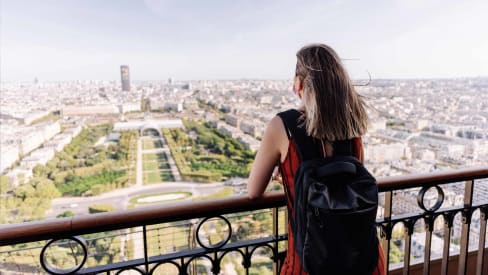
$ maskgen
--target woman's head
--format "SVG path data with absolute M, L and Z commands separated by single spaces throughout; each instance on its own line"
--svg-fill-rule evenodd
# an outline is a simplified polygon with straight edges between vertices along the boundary
M 307 133 L 316 138 L 323 139 L 330 142 L 337 140 L 349 139 L 363 135 L 367 129 L 367 116 L 363 99 L 356 93 L 351 81 L 336 52 L 328 46 L 323 44 L 311 44 L 303 47 L 297 53 L 296 78 L 295 79 L 294 90 L 301 95 L 305 107 L 304 121 Z

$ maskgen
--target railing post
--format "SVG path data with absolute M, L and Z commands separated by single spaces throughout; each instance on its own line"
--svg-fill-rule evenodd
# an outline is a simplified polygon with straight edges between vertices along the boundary
M 273 223 L 273 236 L 275 237 L 275 241 L 273 244 L 273 249 L 274 249 L 273 253 L 274 257 L 273 264 L 273 271 L 275 275 L 279 274 L 280 272 L 279 267 L 280 267 L 279 263 L 278 248 L 278 240 L 279 232 L 278 228 L 279 224 L 278 217 L 278 212 L 279 214 L 278 207 L 277 209 L 276 207 L 272 209 Z
M 477 260 L 477 266 L 476 275 L 481 275 L 483 274 L 484 262 L 485 241 L 486 237 L 487 221 L 488 207 L 484 207 L 480 208 L 480 231 L 479 242 Z
M 147 237 L 147 230 L 146 225 L 143 225 L 143 235 L 144 253 L 144 261 L 146 274 L 150 273 L 149 272 L 148 257 Z
M 469 245 L 469 236 L 471 220 L 472 210 L 472 204 L 474 184 L 474 180 L 467 180 L 465 187 L 464 204 L 464 208 L 462 214 L 462 220 L 461 243 L 459 259 L 458 275 L 465 275 L 467 270 L 467 260 Z
M 249 254 L 249 248 L 247 245 L 245 248 L 245 257 L 248 257 L 244 259 L 244 263 L 243 265 L 245 269 L 246 273 L 244 274 L 249 275 L 249 270 L 251 263 L 251 258 Z
M 423 274 L 425 275 L 429 275 L 430 271 L 430 263 L 431 247 L 432 233 L 434 225 L 435 215 L 434 217 L 431 213 L 424 218 L 426 233 L 425 231 L 426 236 L 424 250 L 424 265 Z
M 441 269 L 441 275 L 447 275 L 448 273 L 449 254 L 451 234 L 453 223 L 454 215 L 453 211 L 448 213 L 443 215 L 444 221 L 444 238 L 443 255 Z
M 393 191 L 386 191 L 385 194 L 384 215 L 385 223 L 383 227 L 382 228 L 382 239 L 381 243 L 383 251 L 385 255 L 385 261 L 384 270 L 385 274 L 388 274 L 389 264 L 389 255 L 391 235 L 392 228 L 391 221 L 392 205 L 392 201 Z
M 415 221 L 413 220 L 408 220 L 404 222 L 405 231 L 405 235 L 406 233 L 405 239 L 404 260 L 403 275 L 408 275 L 410 271 L 410 266 L 411 246 L 411 236 L 413 233 Z

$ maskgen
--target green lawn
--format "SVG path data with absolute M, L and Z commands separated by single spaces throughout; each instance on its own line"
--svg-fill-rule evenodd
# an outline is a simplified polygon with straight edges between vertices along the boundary
M 143 150 L 154 149 L 154 144 L 152 140 L 143 140 L 142 144 L 142 148 Z
M 157 171 L 153 172 L 149 172 L 144 174 L 144 179 L 143 179 L 145 184 L 158 183 L 166 181 L 172 181 L 174 180 L 172 175 L 167 173 L 168 172 L 160 171 Z
M 143 161 L 149 161 L 153 160 L 151 161 L 157 160 L 157 158 L 156 154 L 143 154 Z
M 156 156 L 158 161 L 167 161 L 167 158 L 165 153 L 161 152 L 162 153 L 157 153 Z
M 168 161 L 165 153 L 161 152 L 162 153 L 143 154 L 143 162 L 144 180 L 143 178 L 145 184 L 157 183 L 167 181 L 173 181 L 174 179 L 172 175 Z
M 143 165 L 144 171 L 156 170 L 163 169 L 170 169 L 169 163 L 165 162 L 149 161 L 145 161 Z
M 159 140 L 144 140 L 142 144 L 143 149 L 145 150 L 158 148 L 162 148 L 163 146 L 161 141 Z
M 171 151 L 174 160 L 179 169 L 182 179 L 205 182 L 221 181 L 227 178 L 236 176 L 247 177 L 254 157 L 254 153 L 247 149 L 235 139 L 229 136 L 207 123 L 203 123 L 192 121 L 184 121 L 186 131 L 181 129 L 163 129 L 162 132 Z M 197 133 L 197 138 L 195 141 L 187 136 L 190 131 Z
M 157 153 L 143 154 L 143 160 L 146 161 L 156 160 L 159 161 L 167 161 L 167 157 L 166 157 L 165 153 L 161 152 L 162 153 Z

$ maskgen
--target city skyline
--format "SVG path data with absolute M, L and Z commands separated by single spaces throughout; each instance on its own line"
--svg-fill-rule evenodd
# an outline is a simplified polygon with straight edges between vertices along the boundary
M 372 4 L 332 1 L 314 1 L 298 4 L 292 1 L 238 2 L 213 1 L 204 4 L 199 2 L 146 0 L 142 1 L 69 1 L 57 2 L 13 1 L 1 3 L 0 81 L 33 81 L 36 77 L 41 81 L 96 80 L 118 80 L 121 76 L 116 68 L 123 64 L 131 66 L 131 80 L 164 80 L 171 76 L 180 79 L 290 79 L 293 75 L 296 51 L 305 44 L 312 42 L 324 42 L 334 47 L 345 62 L 353 79 L 367 78 L 368 70 L 374 79 L 385 78 L 439 78 L 488 76 L 488 37 L 480 35 L 488 22 L 482 12 L 488 8 L 488 3 L 481 1 L 462 3 L 451 1 L 417 1 L 406 3 L 398 1 L 376 1 Z
M 57 234 L 55 218 L 72 217 L 73 221 L 93 219 L 89 214 L 104 211 L 123 211 L 152 205 L 164 210 L 165 203 L 193 206 L 192 200 L 211 200 L 233 196 L 246 196 L 246 183 L 250 167 L 267 123 L 277 112 L 299 106 L 298 97 L 289 91 L 291 80 L 185 81 L 162 81 L 132 85 L 131 92 L 121 92 L 121 81 L 78 81 L 59 83 L 6 83 L 2 85 L 0 152 L 0 194 L 2 198 L 0 224 L 12 224 L 42 219 Z M 430 247 L 429 260 L 438 262 L 444 256 L 444 243 L 449 242 L 451 257 L 462 251 L 477 249 L 486 232 L 480 210 L 488 200 L 487 178 L 478 179 L 488 158 L 488 78 L 479 79 L 422 80 L 379 80 L 357 89 L 367 101 L 370 124 L 367 132 L 362 138 L 365 165 L 384 187 L 393 176 L 411 177 L 412 183 L 419 187 L 444 173 L 465 179 L 468 173 L 476 179 L 454 184 L 452 178 L 446 178 L 428 191 L 395 186 L 391 193 L 382 189 L 377 215 L 379 227 L 390 214 L 404 219 L 391 228 L 391 247 L 385 252 L 389 257 L 390 267 L 398 269 L 404 258 L 414 265 L 420 265 Z M 82 267 L 103 267 L 107 254 L 123 258 L 116 264 L 130 265 L 133 259 L 144 259 L 143 231 L 134 232 L 124 227 L 116 238 L 114 233 L 94 223 L 91 229 L 104 234 L 100 245 L 92 241 L 89 249 L 103 255 Z M 14 246 L 0 251 L 0 270 L 10 272 L 33 270 L 43 272 L 34 255 L 40 251 L 38 242 L 27 244 L 20 249 Z M 185 227 L 191 233 L 196 223 L 190 222 L 162 225 L 161 230 L 172 230 L 167 234 L 151 228 L 149 236 L 167 236 L 160 249 L 160 255 L 196 248 L 181 241 L 190 239 L 179 234 Z M 419 195 L 423 204 L 433 206 L 441 197 L 442 205 L 435 213 L 440 217 L 447 214 L 454 218 L 448 235 L 444 233 L 447 225 L 443 219 L 434 219 L 418 202 Z M 240 221 L 232 220 L 228 238 L 238 241 L 246 233 L 245 243 L 255 237 L 254 230 L 244 231 L 239 229 Z M 468 229 L 461 218 L 465 210 L 472 213 Z M 106 249 L 106 237 L 118 248 L 115 252 Z M 226 270 L 240 270 L 237 263 L 224 264 Z M 246 226 L 252 220 L 246 215 L 239 215 Z M 467 207 L 465 203 L 470 196 L 476 208 Z M 407 243 L 411 244 L 410 257 L 403 252 Z M 269 191 L 281 188 L 277 182 L 272 182 Z M 443 196 L 435 194 L 435 188 L 442 188 Z M 274 219 L 260 219 L 271 225 Z M 251 228 L 263 228 L 262 224 L 254 224 Z M 388 193 L 395 200 L 389 204 Z M 28 261 L 17 264 L 25 256 Z M 121 216 L 132 212 L 119 212 Z

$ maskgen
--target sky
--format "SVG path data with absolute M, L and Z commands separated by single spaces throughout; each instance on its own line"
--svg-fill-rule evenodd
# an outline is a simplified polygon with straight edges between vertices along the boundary
M 165 80 L 172 77 L 178 80 L 255 78 L 260 79 L 290 79 L 294 74 L 297 51 L 307 43 L 327 43 L 337 51 L 354 79 L 366 78 L 368 71 L 373 78 L 436 78 L 488 76 L 488 0 L 457 1 L 445 0 L 387 0 L 383 1 L 323 0 L 295 1 L 285 0 L 84 0 L 0 0 L 0 81 L 31 81 L 37 78 L 42 81 L 95 80 L 120 80 L 120 64 L 129 65 L 132 80 Z

